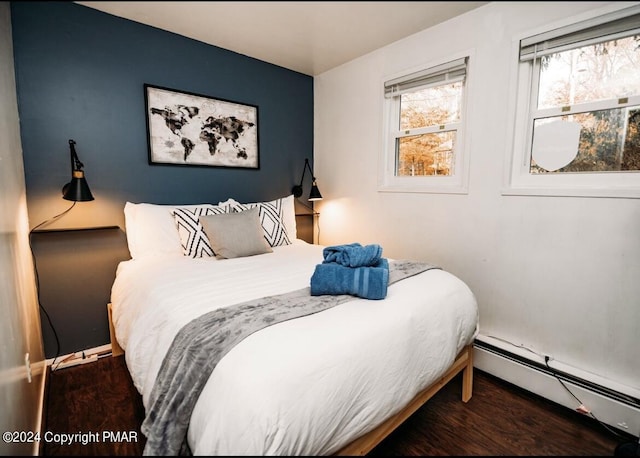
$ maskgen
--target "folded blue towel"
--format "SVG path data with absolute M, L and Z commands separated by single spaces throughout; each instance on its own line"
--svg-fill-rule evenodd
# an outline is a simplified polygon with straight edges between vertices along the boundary
M 336 295 L 347 294 L 369 299 L 382 299 L 386 297 L 389 278 L 388 260 L 382 257 L 375 266 L 363 267 L 348 267 L 335 263 L 323 263 L 317 265 L 310 281 L 311 296 L 326 295 Z
M 325 247 L 323 250 L 324 263 L 329 263 L 334 262 L 347 267 L 354 267 L 373 266 L 377 264 L 381 258 L 382 252 L 382 247 L 377 244 L 372 244 L 364 246 L 358 243 L 353 243 L 349 244 Z

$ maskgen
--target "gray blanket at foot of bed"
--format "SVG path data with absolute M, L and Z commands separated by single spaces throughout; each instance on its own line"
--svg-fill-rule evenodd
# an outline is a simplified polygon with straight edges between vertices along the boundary
M 142 425 L 142 432 L 147 439 L 143 455 L 191 455 L 187 443 L 187 431 L 192 411 L 202 390 L 214 368 L 225 354 L 243 339 L 261 329 L 285 321 L 323 311 L 353 299 L 352 295 L 331 295 L 311 296 L 309 287 L 288 293 L 249 301 L 209 312 L 191 321 L 180 330 L 174 339 L 163 361 L 150 396 L 145 420 Z M 427 270 L 440 268 L 426 263 L 402 260 L 389 262 L 389 285 Z

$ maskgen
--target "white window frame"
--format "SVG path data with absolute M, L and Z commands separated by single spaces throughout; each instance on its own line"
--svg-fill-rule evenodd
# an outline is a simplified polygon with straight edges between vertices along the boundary
M 470 69 L 470 64 L 473 60 L 472 51 L 467 51 L 440 61 L 434 62 L 416 67 L 404 72 L 384 77 L 381 84 L 383 88 L 389 81 L 406 79 L 415 74 L 428 73 L 433 70 L 459 60 L 466 59 L 466 74 L 461 103 L 461 122 L 449 123 L 442 126 L 417 129 L 413 129 L 414 134 L 436 133 L 457 130 L 455 147 L 453 153 L 454 157 L 453 174 L 446 176 L 396 176 L 396 135 L 392 132 L 398 132 L 398 122 L 400 115 L 400 108 L 399 97 L 383 98 L 383 143 L 379 160 L 378 192 L 389 192 L 444 193 L 464 194 L 468 193 L 468 165 L 469 161 L 468 144 L 465 140 L 465 133 L 468 116 L 467 100 L 470 89 L 469 79 Z
M 515 94 L 509 105 L 511 113 L 516 113 L 511 140 L 507 149 L 507 162 L 510 166 L 505 169 L 505 184 L 502 190 L 502 195 L 526 195 L 549 196 L 630 198 L 640 198 L 640 171 L 630 171 L 534 174 L 530 172 L 530 155 L 533 138 L 532 132 L 534 119 L 542 114 L 555 116 L 569 113 L 557 108 L 536 111 L 537 91 L 537 82 L 539 75 L 536 60 L 520 61 L 520 41 L 548 33 L 553 34 L 556 29 L 571 30 L 580 30 L 587 24 L 601 21 L 605 18 L 613 18 L 640 13 L 640 4 L 625 8 L 617 6 L 605 8 L 540 29 L 515 37 L 512 47 L 512 58 L 515 63 L 511 77 L 511 94 Z M 605 102 L 593 102 L 579 106 L 580 110 L 590 110 L 604 107 L 613 108 Z M 640 101 L 637 97 L 629 97 L 628 102 L 619 105 L 620 107 L 637 105 Z

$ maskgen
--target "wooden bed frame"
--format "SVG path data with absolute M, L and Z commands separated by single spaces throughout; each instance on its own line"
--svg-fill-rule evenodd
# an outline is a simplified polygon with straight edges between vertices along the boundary
M 473 377 L 473 345 L 469 344 L 458 355 L 448 372 L 437 381 L 422 391 L 403 409 L 370 432 L 355 440 L 334 454 L 338 456 L 364 456 L 369 452 L 410 416 L 423 405 L 454 377 L 462 371 L 463 372 L 462 395 L 462 401 L 466 403 L 469 401 L 472 395 Z
M 107 306 L 109 326 L 112 355 L 114 357 L 124 354 L 124 351 L 117 341 L 115 334 L 115 329 L 113 324 L 112 315 L 112 304 L 108 302 Z
M 363 456 L 367 454 L 410 416 L 422 406 L 442 388 L 457 375 L 462 371 L 462 401 L 466 403 L 471 399 L 473 383 L 473 345 L 471 344 L 463 348 L 448 371 L 437 381 L 423 390 L 410 401 L 408 405 L 373 430 L 357 439 L 335 453 L 334 456 Z M 125 353 L 116 340 L 112 317 L 111 303 L 107 304 L 112 353 L 114 357 Z

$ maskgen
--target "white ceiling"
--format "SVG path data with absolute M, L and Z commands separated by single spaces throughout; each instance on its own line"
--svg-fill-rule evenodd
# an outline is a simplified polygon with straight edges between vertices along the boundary
M 422 2 L 418 1 L 402 2 L 314 2 L 276 2 L 134 1 L 81 1 L 75 2 L 111 14 L 172 32 L 309 75 L 316 75 L 391 43 L 490 2 Z

